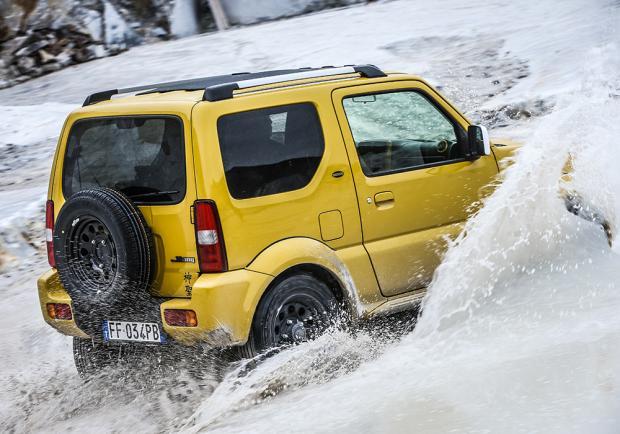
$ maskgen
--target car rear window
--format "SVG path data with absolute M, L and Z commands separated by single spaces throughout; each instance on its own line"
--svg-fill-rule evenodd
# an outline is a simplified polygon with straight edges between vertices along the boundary
M 218 121 L 218 134 L 228 188 L 233 198 L 244 199 L 291 191 L 305 187 L 313 177 L 318 167 L 324 151 L 324 144 L 322 130 L 315 107 L 309 103 L 303 103 L 242 112 L 223 116 Z
M 138 203 L 152 203 L 169 204 L 181 202 L 185 194 L 185 166 L 182 122 L 178 118 L 170 116 L 132 117 L 98 118 L 77 121 L 71 129 L 66 150 L 63 171 L 63 193 L 68 197 L 80 190 L 96 187 L 107 187 L 121 191 Z

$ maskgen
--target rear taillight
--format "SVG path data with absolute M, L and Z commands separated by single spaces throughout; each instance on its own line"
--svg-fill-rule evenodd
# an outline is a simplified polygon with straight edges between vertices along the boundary
M 196 242 L 199 265 L 201 272 L 208 273 L 221 272 L 226 271 L 227 267 L 226 255 L 222 230 L 215 202 L 207 200 L 196 201 L 194 205 L 195 219 Z
M 51 319 L 60 320 L 72 320 L 72 313 L 70 305 L 62 303 L 48 303 L 46 306 L 48 315 Z
M 54 203 L 51 199 L 46 202 L 46 212 L 45 233 L 48 261 L 50 266 L 54 268 L 56 267 L 54 255 L 53 239 L 54 219 Z
M 164 309 L 164 317 L 166 324 L 173 326 L 188 327 L 196 327 L 198 324 L 196 314 L 193 310 L 177 309 Z

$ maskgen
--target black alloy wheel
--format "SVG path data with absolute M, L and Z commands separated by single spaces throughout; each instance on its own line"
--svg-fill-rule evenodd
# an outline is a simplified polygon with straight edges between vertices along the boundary
M 87 214 L 79 220 L 71 229 L 68 238 L 67 260 L 72 263 L 72 267 L 80 280 L 88 287 L 95 291 L 107 289 L 116 276 L 118 268 L 118 260 L 115 242 L 108 228 L 96 217 Z
M 311 275 L 303 273 L 286 277 L 268 290 L 261 300 L 255 313 L 248 342 L 239 350 L 241 357 L 250 358 L 270 349 L 299 343 L 316 338 L 325 332 L 329 326 L 337 322 L 338 302 L 331 289 L 323 282 Z

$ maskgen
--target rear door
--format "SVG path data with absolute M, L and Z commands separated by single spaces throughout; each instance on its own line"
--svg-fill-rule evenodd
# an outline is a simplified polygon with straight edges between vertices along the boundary
M 92 187 L 107 187 L 121 191 L 139 207 L 153 233 L 158 263 L 153 291 L 158 295 L 183 297 L 191 295 L 191 286 L 197 275 L 198 268 L 196 260 L 195 238 L 190 216 L 191 207 L 196 197 L 189 120 L 181 115 L 154 115 L 137 115 L 96 117 L 79 120 L 73 125 L 69 136 L 63 169 L 63 193 L 66 198 L 80 190 Z
M 498 172 L 493 156 L 486 156 L 473 161 L 465 160 L 463 151 L 467 122 L 429 87 L 419 81 L 401 81 L 374 85 L 353 86 L 336 90 L 333 94 L 333 100 L 351 161 L 361 215 L 364 244 L 370 256 L 383 294 L 389 296 L 423 288 L 428 285 L 445 248 L 447 238 L 457 234 L 463 222 L 473 210 L 481 190 Z

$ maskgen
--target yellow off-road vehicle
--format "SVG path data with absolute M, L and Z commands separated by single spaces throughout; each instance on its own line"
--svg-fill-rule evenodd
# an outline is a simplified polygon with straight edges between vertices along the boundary
M 100 92 L 88 96 L 83 106 L 69 115 L 59 141 L 50 178 L 46 220 L 46 237 L 50 269 L 37 281 L 44 320 L 61 332 L 73 336 L 76 365 L 82 374 L 98 369 L 102 356 L 125 345 L 206 343 L 216 347 L 239 347 L 243 356 L 252 356 L 269 348 L 310 339 L 320 333 L 342 311 L 355 320 L 415 307 L 420 301 L 445 248 L 447 238 L 455 236 L 499 171 L 498 160 L 512 153 L 516 146 L 491 144 L 484 128 L 472 124 L 432 87 L 416 76 L 385 72 L 370 65 L 235 74 Z M 135 95 L 111 98 L 124 92 Z

